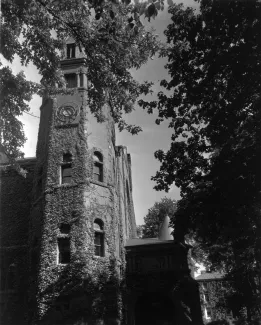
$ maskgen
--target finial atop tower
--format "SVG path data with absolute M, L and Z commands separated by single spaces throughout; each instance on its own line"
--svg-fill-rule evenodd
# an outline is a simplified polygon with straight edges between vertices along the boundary
M 169 227 L 169 225 L 170 219 L 168 215 L 166 215 L 160 227 L 158 238 L 160 240 L 172 240 L 174 239 L 172 235 L 171 234 L 173 230 L 173 228 Z

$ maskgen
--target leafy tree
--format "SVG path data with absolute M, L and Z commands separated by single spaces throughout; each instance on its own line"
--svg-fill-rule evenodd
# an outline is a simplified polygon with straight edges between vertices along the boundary
M 160 201 L 155 203 L 152 208 L 149 209 L 147 214 L 144 218 L 145 225 L 139 226 L 139 233 L 142 233 L 142 238 L 153 238 L 158 237 L 159 230 L 165 216 L 168 215 L 169 217 L 174 216 L 174 214 L 176 210 L 177 203 L 176 201 L 166 197 L 164 197 Z
M 141 94 L 147 94 L 150 90 L 151 82 L 140 83 L 133 78 L 130 72 L 132 68 L 137 69 L 159 50 L 161 44 L 151 30 L 146 30 L 141 20 L 141 16 L 149 19 L 156 16 L 159 10 L 163 9 L 165 1 L 161 0 L 151 3 L 147 2 L 131 4 L 129 0 L 118 1 L 88 0 L 28 0 L 17 1 L 2 0 L 1 27 L 1 53 L 4 59 L 11 63 L 17 55 L 25 67 L 30 62 L 34 64 L 42 77 L 41 84 L 36 84 L 26 80 L 23 74 L 13 75 L 11 70 L 0 64 L 1 118 L 1 147 L 10 158 L 22 157 L 22 153 L 19 149 L 25 141 L 22 124 L 17 120 L 21 114 L 29 110 L 28 103 L 34 93 L 47 93 L 52 94 L 58 91 L 57 86 L 64 87 L 64 80 L 59 69 L 59 62 L 65 39 L 71 36 L 85 52 L 87 57 L 89 88 L 88 96 L 90 109 L 100 121 L 104 120 L 101 109 L 105 103 L 109 104 L 114 120 L 118 125 L 120 130 L 126 129 L 134 134 L 140 131 L 139 127 L 127 124 L 121 115 L 132 111 L 135 100 Z
M 156 123 L 169 119 L 169 127 L 173 129 L 170 149 L 166 152 L 159 150 L 154 154 L 161 163 L 160 169 L 153 178 L 156 182 L 156 190 L 168 190 L 173 181 L 181 190 L 181 198 L 173 221 L 176 239 L 183 240 L 186 233 L 193 234 L 195 241 L 200 244 L 212 268 L 222 269 L 234 279 L 234 289 L 240 299 L 240 305 L 246 307 L 249 323 L 255 313 L 259 313 L 261 261 L 260 236 L 261 232 L 260 215 L 260 129 L 261 45 L 260 41 L 261 33 L 261 3 L 257 1 L 225 1 L 201 0 L 198 14 L 191 8 L 184 9 L 182 5 L 175 5 L 169 9 L 173 23 L 169 25 L 165 32 L 169 46 L 162 54 L 168 57 L 167 69 L 170 75 L 170 80 L 162 80 L 161 85 L 169 91 L 167 95 L 163 91 L 158 94 L 158 101 L 151 102 L 139 101 L 140 105 L 150 112 L 157 107 L 159 116 Z
M 16 117 L 30 110 L 28 103 L 32 98 L 33 93 L 37 90 L 37 86 L 33 83 L 26 80 L 23 72 L 21 72 L 15 76 L 9 67 L 3 67 L 1 70 L 0 85 L 1 93 L 0 104 L 1 110 L 0 129 L 1 149 L 9 154 L 10 161 L 20 170 L 16 164 L 15 159 L 24 156 L 20 149 L 20 148 L 25 142 L 25 137 L 22 124 Z

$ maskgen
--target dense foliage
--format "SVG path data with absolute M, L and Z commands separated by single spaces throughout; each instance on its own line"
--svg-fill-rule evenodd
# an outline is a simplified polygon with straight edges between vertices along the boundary
M 257 1 L 223 1 L 201 0 L 200 5 L 200 13 L 196 13 L 190 8 L 185 9 L 179 4 L 168 9 L 172 16 L 172 22 L 165 32 L 169 46 L 168 50 L 163 53 L 168 59 L 167 68 L 170 76 L 169 80 L 162 80 L 161 84 L 169 93 L 159 92 L 158 101 L 150 102 L 140 101 L 141 106 L 151 112 L 154 108 L 158 108 L 159 116 L 156 123 L 169 119 L 169 127 L 173 129 L 170 149 L 166 152 L 159 150 L 154 154 L 162 164 L 154 179 L 157 183 L 156 190 L 168 190 L 173 181 L 181 190 L 181 198 L 174 220 L 175 238 L 183 239 L 186 233 L 192 234 L 203 250 L 207 259 L 213 268 L 222 269 L 233 277 L 239 302 L 247 308 L 248 320 L 256 313 L 260 313 L 259 299 L 260 291 L 261 258 L 260 239 L 261 230 L 260 217 L 260 130 L 261 45 L 260 41 L 261 33 L 261 3 Z
M 176 210 L 177 203 L 176 201 L 166 197 L 163 197 L 160 202 L 155 202 L 155 203 L 152 208 L 149 209 L 147 214 L 144 218 L 144 225 L 138 227 L 138 233 L 140 237 L 145 238 L 154 238 L 158 237 L 159 230 L 165 216 L 173 217 Z
M 22 123 L 17 118 L 22 112 L 26 112 L 30 110 L 28 103 L 32 98 L 33 93 L 37 90 L 37 86 L 33 83 L 25 79 L 23 72 L 18 73 L 15 77 L 9 67 L 1 67 L 0 83 L 1 95 L 0 104 L 1 110 L 0 129 L 1 149 L 7 152 L 12 162 L 15 163 L 15 158 L 22 156 L 21 147 L 24 143 L 26 139 L 24 133 Z
M 1 116 L 1 140 L 2 148 L 9 157 L 15 158 L 23 156 L 20 148 L 25 140 L 22 125 L 17 118 L 29 109 L 28 104 L 34 93 L 55 93 L 58 86 L 64 86 L 64 80 L 59 68 L 59 63 L 65 40 L 71 36 L 85 52 L 87 57 L 89 93 L 89 107 L 99 120 L 103 119 L 101 109 L 105 102 L 109 104 L 115 121 L 121 130 L 126 129 L 132 133 L 138 133 L 141 128 L 125 123 L 122 114 L 131 112 L 135 101 L 139 95 L 148 93 L 151 85 L 149 82 L 139 83 L 131 76 L 130 69 L 137 69 L 159 50 L 161 45 L 152 31 L 147 31 L 141 21 L 141 16 L 149 18 L 155 17 L 158 11 L 163 9 L 164 0 L 159 0 L 152 3 L 135 1 L 135 5 L 126 0 L 120 2 L 114 1 L 76 0 L 78 1 L 34 0 L 13 1 L 6 0 L 2 2 L 1 27 L 1 54 L 4 59 L 0 66 Z M 3 65 L 7 62 L 12 63 L 17 55 L 23 65 L 33 63 L 42 77 L 41 84 L 35 84 L 26 80 L 23 74 L 14 75 L 10 69 Z

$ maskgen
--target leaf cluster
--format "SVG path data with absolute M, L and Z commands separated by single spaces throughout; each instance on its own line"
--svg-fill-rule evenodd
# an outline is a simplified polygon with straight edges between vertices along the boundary
M 140 226 L 139 231 L 141 237 L 144 238 L 154 238 L 158 237 L 160 227 L 166 215 L 170 217 L 171 218 L 173 218 L 176 210 L 177 204 L 176 200 L 171 199 L 166 197 L 163 197 L 160 202 L 155 202 L 155 203 L 152 208 L 149 209 L 147 214 L 144 218 L 144 225 Z
M 78 46 L 85 52 L 88 70 L 87 74 L 88 80 L 88 96 L 90 109 L 99 120 L 103 119 L 102 108 L 106 103 L 110 107 L 115 123 L 119 123 L 119 130 L 126 129 L 134 134 L 140 131 L 139 127 L 128 125 L 123 118 L 123 114 L 130 113 L 133 109 L 135 100 L 139 95 L 149 93 L 152 83 L 148 82 L 140 83 L 133 78 L 129 69 L 137 69 L 147 62 L 162 46 L 152 30 L 147 30 L 141 21 L 141 16 L 146 14 L 141 9 L 140 3 L 132 4 L 127 1 L 92 1 L 80 0 L 74 1 L 36 0 L 10 1 L 4 0 L 2 4 L 1 26 L 1 54 L 8 61 L 12 63 L 15 57 L 18 57 L 23 65 L 31 63 L 35 66 L 42 77 L 40 86 L 23 80 L 24 94 L 54 94 L 60 91 L 64 83 L 63 75 L 59 69 L 59 63 L 65 44 L 66 39 L 73 38 Z M 21 95 L 18 102 L 12 96 L 8 99 L 12 104 L 9 111 L 13 117 L 4 116 L 6 122 L 16 128 L 19 132 L 14 133 L 13 152 L 25 142 L 22 127 L 16 117 L 29 109 L 26 101 L 31 99 L 26 95 Z M 4 133 L 5 138 L 2 142 L 3 147 L 9 141 L 8 134 Z M 19 76 L 12 75 L 12 79 L 18 82 Z M 149 16 L 154 15 L 151 10 Z M 149 6 L 147 2 L 145 10 Z M 22 84 L 16 86 L 21 88 Z M 2 79 L 4 84 L 6 79 Z
M 151 102 L 140 100 L 139 104 L 150 112 L 156 108 L 158 112 L 157 124 L 165 120 L 169 120 L 169 126 L 173 131 L 170 148 L 167 152 L 159 150 L 154 155 L 161 163 L 160 169 L 152 179 L 156 181 L 155 189 L 167 191 L 173 182 L 180 188 L 182 198 L 179 202 L 173 223 L 175 230 L 175 239 L 184 240 L 185 234 L 191 234 L 205 254 L 213 269 L 222 269 L 236 277 L 238 284 L 236 288 L 244 298 L 244 303 L 250 315 L 257 308 L 256 299 L 260 294 L 258 286 L 261 267 L 260 187 L 260 95 L 261 79 L 260 75 L 261 59 L 261 23 L 260 19 L 261 5 L 259 1 L 223 1 L 201 0 L 198 14 L 191 8 L 185 8 L 181 5 L 175 5 L 168 10 L 172 15 L 172 22 L 165 32 L 169 47 L 161 53 L 168 58 L 167 68 L 169 73 L 169 80 L 162 80 L 161 84 L 169 93 L 159 92 L 157 101 Z

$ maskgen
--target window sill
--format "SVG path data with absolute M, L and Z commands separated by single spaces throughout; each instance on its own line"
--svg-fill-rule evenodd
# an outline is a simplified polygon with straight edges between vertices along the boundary
M 71 264 L 69 263 L 57 263 L 56 266 L 57 267 L 61 269 L 63 269 L 69 265 Z
M 112 186 L 112 185 L 102 182 L 91 179 L 90 182 L 92 184 L 94 184 L 102 187 L 109 188 Z
M 76 187 L 80 184 L 74 183 L 63 183 L 65 184 L 54 185 L 53 187 L 54 189 L 61 188 L 67 188 Z
M 47 194 L 51 193 L 55 190 L 60 189 L 67 189 L 76 187 L 84 185 L 88 185 L 88 181 L 84 182 L 74 183 L 70 183 L 66 184 L 67 183 L 62 184 L 52 185 L 51 189 L 50 187 L 43 193 L 47 193 Z M 93 180 L 89 180 L 89 183 L 92 184 L 100 186 L 108 189 L 114 187 L 114 185 L 101 182 Z M 37 199 L 37 201 L 41 199 L 43 197 L 41 197 Z M 35 201 L 34 204 L 36 203 Z
M 93 255 L 93 259 L 95 260 L 106 259 L 106 256 L 103 256 Z

